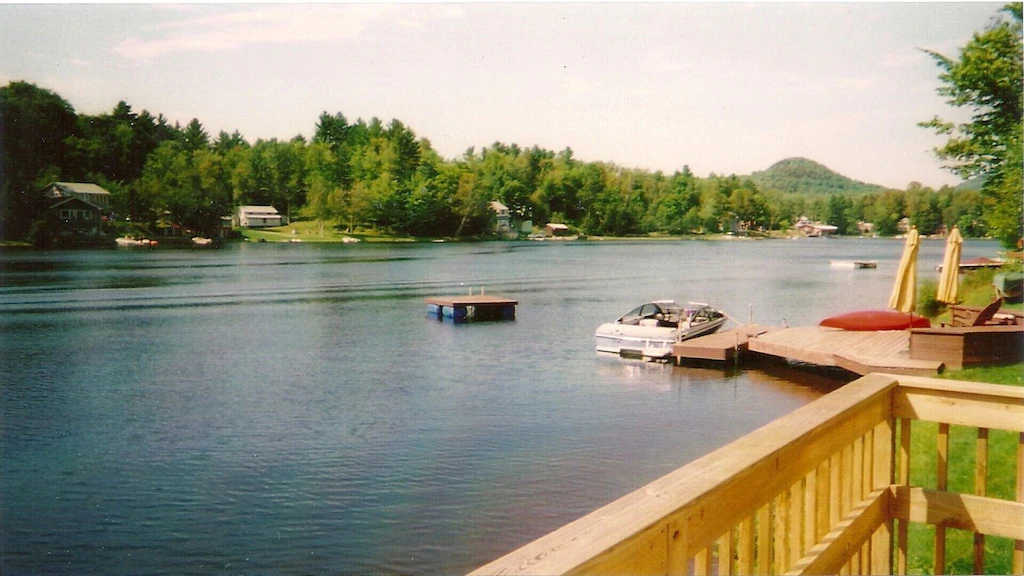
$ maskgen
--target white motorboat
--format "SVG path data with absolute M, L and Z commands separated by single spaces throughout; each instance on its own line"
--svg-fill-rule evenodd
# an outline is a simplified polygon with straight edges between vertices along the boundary
M 117 237 L 115 240 L 116 245 L 122 247 L 144 247 L 155 246 L 158 242 L 144 238 L 139 239 L 132 236 L 126 236 L 124 237 Z
M 595 333 L 597 351 L 629 356 L 653 358 L 666 358 L 670 355 L 674 344 L 687 339 L 716 332 L 727 320 L 723 312 L 703 303 L 690 302 L 685 308 L 670 300 L 658 300 L 641 305 L 611 323 L 602 324 Z

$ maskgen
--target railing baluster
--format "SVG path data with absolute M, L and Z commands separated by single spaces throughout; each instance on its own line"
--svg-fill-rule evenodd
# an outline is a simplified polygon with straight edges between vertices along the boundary
M 713 552 L 710 546 L 703 549 L 695 556 L 694 569 L 694 576 L 709 576 L 711 573 L 711 563 Z
M 1017 455 L 1017 471 L 1016 502 L 1024 502 L 1024 432 L 1020 432 L 1018 440 Z M 1013 554 L 1012 567 L 1013 574 L 1018 575 L 1024 574 L 1024 540 L 1016 540 Z
M 865 481 L 864 468 L 865 463 L 864 454 L 864 437 L 855 440 L 851 447 L 851 476 L 849 480 L 850 488 L 850 502 L 849 509 L 851 509 L 862 501 L 864 496 L 863 486 Z M 850 565 L 852 574 L 862 574 L 861 568 L 862 548 L 852 552 Z
M 949 423 L 940 423 L 937 436 L 937 490 L 944 493 L 947 489 L 948 467 L 949 435 Z M 945 574 L 946 570 L 945 556 L 946 548 L 946 533 L 944 524 L 940 523 L 935 525 L 934 573 L 939 574 Z
M 718 575 L 722 576 L 735 574 L 734 543 L 734 530 L 729 530 L 718 540 Z
M 803 546 L 800 557 L 802 558 L 806 551 L 812 548 L 817 543 L 816 536 L 816 522 L 817 514 L 816 510 L 817 490 L 817 469 L 810 472 L 805 478 L 803 495 L 804 499 L 803 536 Z
M 757 541 L 756 545 L 757 553 L 757 573 L 762 576 L 767 576 L 771 572 L 772 562 L 772 548 L 771 511 L 770 502 L 758 510 L 757 527 Z
M 829 519 L 829 497 L 831 482 L 831 468 L 829 465 L 829 460 L 825 460 L 818 466 L 816 474 L 816 499 L 815 508 L 816 516 L 815 520 L 814 543 L 820 542 L 823 537 L 830 531 L 831 527 Z
M 975 494 L 979 496 L 987 496 L 987 489 L 988 449 L 989 430 L 985 428 L 978 428 L 976 446 L 975 473 Z M 984 534 L 974 533 L 974 562 L 973 569 L 975 574 L 984 574 L 985 538 Z
M 785 490 L 776 498 L 775 515 L 775 520 L 774 524 L 775 528 L 773 540 L 774 544 L 774 574 L 782 574 L 786 572 L 791 564 L 788 555 L 788 528 L 789 502 L 789 491 Z
M 872 470 L 872 490 L 892 485 L 895 480 L 896 457 L 895 442 L 895 419 L 890 419 L 880 423 L 873 431 Z M 894 573 L 893 554 L 893 518 L 889 514 L 887 519 L 874 533 L 871 540 L 871 559 L 869 569 L 869 574 L 890 574 Z
M 903 417 L 900 421 L 899 480 L 900 485 L 909 486 L 910 480 L 911 427 L 911 421 Z M 908 521 L 900 520 L 898 530 L 897 559 L 896 575 L 907 575 L 908 537 Z
M 740 525 L 739 530 L 739 543 L 737 553 L 737 573 L 745 575 L 754 574 L 755 545 L 754 534 L 754 529 L 755 521 L 753 515 L 744 519 Z
M 802 539 L 803 535 L 801 524 L 804 515 L 803 506 L 804 502 L 803 491 L 803 485 L 804 479 L 802 479 L 790 487 L 789 510 L 789 523 L 787 531 L 789 535 L 789 546 L 788 561 L 786 567 L 787 570 L 802 557 L 803 551 Z

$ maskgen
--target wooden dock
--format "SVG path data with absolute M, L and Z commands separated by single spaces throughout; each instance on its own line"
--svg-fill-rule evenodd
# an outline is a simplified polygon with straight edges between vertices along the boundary
M 873 372 L 881 372 L 904 375 L 934 375 L 940 373 L 945 367 L 941 360 L 920 360 L 910 358 L 910 331 L 850 331 L 814 326 L 789 328 L 764 334 L 751 340 L 748 345 L 750 351 L 794 361 L 823 366 L 843 368 L 857 374 L 863 375 Z
M 684 360 L 732 361 L 747 351 L 749 339 L 780 329 L 750 324 L 728 330 L 694 338 L 674 344 L 671 354 L 677 364 Z
M 487 295 L 475 295 L 431 297 L 425 299 L 427 306 L 427 314 L 440 320 L 448 319 L 454 322 L 482 321 L 493 320 L 514 320 L 517 301 L 506 297 Z

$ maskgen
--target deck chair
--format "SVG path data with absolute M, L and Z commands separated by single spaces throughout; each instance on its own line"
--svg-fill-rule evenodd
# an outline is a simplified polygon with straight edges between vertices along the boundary
M 951 321 L 950 326 L 957 327 L 965 327 L 982 326 L 990 322 L 1003 305 L 1003 298 L 999 297 L 985 307 L 981 309 L 954 306 L 951 310 Z

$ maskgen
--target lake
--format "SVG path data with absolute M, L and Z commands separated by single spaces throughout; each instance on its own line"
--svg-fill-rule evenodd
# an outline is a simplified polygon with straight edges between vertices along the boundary
M 504 242 L 452 244 L 233 244 L 217 250 L 127 250 L 1 253 L 0 271 L 0 574 L 216 574 L 461 573 L 487 562 L 813 400 L 842 383 L 786 367 L 741 371 L 689 368 L 599 356 L 594 351 L 594 328 L 653 298 L 707 301 L 738 320 L 770 325 L 813 325 L 825 316 L 857 309 L 886 307 L 903 243 L 892 239 L 806 239 L 761 241 Z M 516 321 L 457 325 L 426 318 L 424 298 L 481 291 L 519 299 Z M 920 278 L 937 278 L 944 242 L 926 240 L 919 256 Z M 831 259 L 878 260 L 875 270 L 831 270 Z M 967 241 L 963 258 L 994 255 L 996 242 Z

